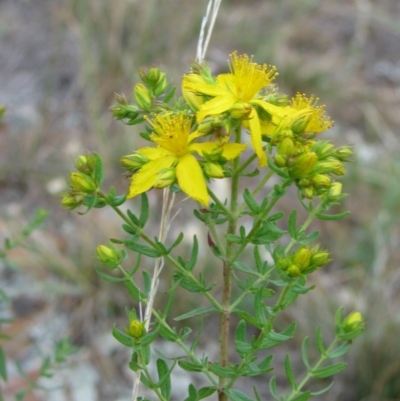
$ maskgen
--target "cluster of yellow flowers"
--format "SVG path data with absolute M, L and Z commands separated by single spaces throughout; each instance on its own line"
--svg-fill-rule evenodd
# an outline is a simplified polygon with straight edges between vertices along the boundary
M 328 142 L 315 141 L 316 135 L 332 126 L 332 122 L 325 114 L 323 106 L 317 106 L 317 99 L 298 94 L 291 100 L 285 95 L 278 92 L 272 82 L 277 75 L 275 67 L 256 63 L 246 55 L 239 55 L 235 52 L 230 55 L 230 72 L 213 77 L 207 65 L 192 64 L 193 72 L 184 76 L 182 86 L 183 95 L 188 107 L 173 111 L 160 108 L 150 118 L 145 117 L 153 129 L 148 138 L 157 146 L 143 148 L 121 159 L 122 164 L 132 175 L 128 197 L 133 197 L 152 188 L 162 188 L 177 183 L 185 194 L 206 206 L 210 199 L 207 189 L 206 178 L 224 178 L 226 174 L 225 162 L 234 159 L 245 150 L 247 143 L 229 143 L 231 133 L 235 128 L 246 129 L 250 134 L 250 141 L 260 169 L 268 165 L 268 153 L 273 156 L 269 163 L 282 170 L 295 181 L 303 196 L 308 198 L 325 193 L 334 185 L 332 175 L 344 175 L 343 163 L 352 153 L 349 147 L 336 148 Z M 142 79 L 148 85 L 138 84 L 135 88 L 135 97 L 140 108 L 148 113 L 157 109 L 157 90 L 160 94 L 166 87 L 165 75 L 156 69 L 152 69 L 149 80 L 142 72 Z M 210 136 L 213 141 L 199 141 L 203 136 Z M 200 162 L 194 155 L 201 156 Z M 120 110 L 113 109 L 114 115 Z

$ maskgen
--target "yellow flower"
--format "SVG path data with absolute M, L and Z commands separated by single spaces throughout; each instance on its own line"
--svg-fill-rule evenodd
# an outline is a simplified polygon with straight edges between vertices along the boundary
M 297 93 L 293 99 L 292 97 L 291 106 L 292 108 L 298 111 L 303 111 L 308 117 L 308 122 L 304 126 L 303 132 L 311 132 L 317 134 L 325 130 L 330 128 L 333 124 L 332 120 L 329 117 L 325 116 L 325 106 L 316 106 L 319 99 L 314 97 L 313 94 L 309 99 L 303 94 Z
M 191 122 L 191 117 L 183 114 L 164 113 L 157 116 L 153 121 L 149 121 L 153 127 L 154 132 L 149 138 L 159 146 L 139 149 L 138 152 L 148 158 L 150 161 L 143 165 L 137 173 L 133 175 L 128 195 L 128 199 L 147 191 L 155 186 L 159 177 L 159 173 L 171 168 L 175 169 L 177 181 L 182 191 L 195 200 L 205 205 L 209 203 L 210 198 L 208 194 L 206 183 L 199 163 L 192 153 L 196 153 L 202 156 L 205 153 L 210 153 L 218 147 L 214 142 L 193 143 L 194 139 L 202 135 L 196 131 L 190 134 Z M 228 160 L 235 158 L 246 148 L 246 144 L 227 143 L 222 148 L 222 156 Z
M 266 166 L 267 162 L 267 158 L 262 148 L 261 123 L 255 106 L 259 106 L 272 116 L 277 115 L 283 117 L 289 113 L 293 113 L 292 109 L 288 107 L 278 107 L 261 99 L 259 93 L 262 89 L 270 84 L 277 75 L 275 67 L 264 64 L 262 65 L 255 63 L 246 54 L 239 56 L 235 52 L 230 55 L 230 73 L 224 74 L 217 76 L 215 85 L 204 82 L 195 82 L 189 75 L 184 77 L 183 84 L 183 89 L 199 94 L 207 95 L 214 98 L 200 105 L 197 115 L 197 122 L 201 122 L 206 116 L 215 115 L 234 109 L 241 108 L 249 110 L 247 125 L 250 132 L 251 142 L 259 161 L 259 166 Z

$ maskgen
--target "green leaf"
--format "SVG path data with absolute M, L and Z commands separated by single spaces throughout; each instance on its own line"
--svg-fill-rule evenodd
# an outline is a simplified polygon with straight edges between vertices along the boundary
M 243 320 L 241 320 L 238 325 L 235 332 L 235 341 L 240 341 L 245 342 L 246 340 L 246 331 L 247 333 L 246 322 Z
M 105 280 L 109 282 L 115 283 L 122 282 L 126 279 L 122 277 L 117 277 L 109 275 L 103 272 L 96 266 L 95 265 L 95 270 L 100 277 Z
M 176 87 L 173 87 L 169 93 L 167 94 L 163 100 L 164 103 L 168 103 L 171 100 L 175 93 L 176 89 Z
M 137 215 L 133 214 L 128 208 L 127 213 L 127 214 L 132 223 L 136 226 L 140 226 L 140 224 L 139 219 L 135 216 Z
M 145 299 L 143 295 L 133 281 L 126 279 L 125 281 L 125 285 L 128 291 L 131 296 L 135 301 L 140 301 L 141 299 Z
M 337 363 L 326 367 L 314 370 L 310 372 L 311 375 L 317 378 L 323 379 L 329 377 L 338 373 L 346 369 L 347 365 L 346 363 Z
M 193 354 L 196 349 L 198 345 L 199 341 L 200 340 L 203 329 L 203 318 L 200 319 L 200 324 L 198 330 L 198 332 L 190 347 L 190 352 Z
M 193 240 L 193 246 L 191 256 L 189 260 L 186 264 L 186 268 L 188 271 L 192 271 L 196 264 L 198 255 L 198 242 L 197 237 L 198 236 L 194 235 Z
M 4 381 L 7 381 L 7 375 L 6 364 L 6 360 L 4 352 L 1 346 L 0 349 L 0 377 L 2 377 Z
M 345 212 L 337 214 L 332 214 L 330 215 L 321 213 L 317 214 L 316 213 L 316 217 L 322 220 L 339 220 L 344 218 L 348 216 L 351 213 L 348 211 L 346 212 Z
M 140 254 L 153 258 L 158 258 L 162 256 L 162 253 L 155 249 L 142 244 L 140 244 L 137 242 L 126 242 L 125 244 L 127 248 Z
M 304 364 L 307 368 L 308 371 L 311 370 L 311 367 L 309 363 L 308 356 L 307 348 L 309 340 L 309 337 L 305 337 L 303 341 L 301 347 L 301 351 L 302 359 Z
M 260 288 L 255 295 L 254 300 L 254 304 L 255 316 L 258 321 L 262 325 L 266 322 L 265 309 L 265 305 L 263 301 L 263 290 L 264 289 Z
M 146 192 L 145 192 L 141 194 L 141 209 L 139 219 L 139 224 L 141 228 L 143 228 L 147 222 L 149 215 L 149 205 L 148 198 Z
M 151 290 L 152 279 L 150 275 L 147 271 L 143 271 L 142 274 L 144 286 L 144 293 L 148 296 Z
M 291 357 L 287 354 L 285 357 L 285 364 L 284 362 L 286 375 L 287 376 L 290 386 L 291 384 L 292 390 L 296 392 L 298 388 L 296 383 L 295 380 L 291 365 L 290 358 Z
M 265 358 L 264 358 L 262 362 L 261 362 L 257 365 L 260 371 L 264 373 L 267 372 L 268 372 L 272 369 L 270 366 L 274 358 L 274 356 L 272 355 L 270 355 Z
M 330 390 L 330 389 L 333 385 L 333 381 L 332 383 L 323 389 L 319 391 L 315 392 L 312 392 L 311 395 L 314 396 L 321 395 L 325 393 Z
M 322 340 L 321 326 L 318 326 L 317 330 L 316 331 L 316 341 L 318 349 L 322 356 L 325 356 L 326 354 L 325 348 L 324 345 L 323 338 Z
M 260 322 L 253 316 L 247 312 L 243 311 L 239 309 L 235 309 L 234 311 L 240 318 L 245 320 L 248 323 L 258 328 L 261 328 L 262 326 L 261 322 Z
M 158 375 L 159 380 L 157 384 L 161 391 L 161 393 L 166 400 L 169 400 L 171 395 L 171 383 L 170 372 L 167 364 L 164 360 L 159 358 L 156 362 Z
M 268 165 L 271 169 L 273 171 L 278 175 L 283 178 L 288 178 L 288 173 L 284 170 L 275 165 L 271 159 L 273 158 L 269 157 L 268 160 Z
M 319 238 L 320 234 L 320 232 L 319 231 L 315 231 L 307 235 L 305 235 L 298 239 L 298 243 L 302 245 L 308 245 L 314 242 Z
M 346 342 L 342 344 L 334 350 L 333 350 L 326 356 L 331 359 L 337 358 L 346 354 L 349 350 L 351 346 L 350 342 Z
M 112 334 L 117 341 L 126 346 L 131 347 L 135 344 L 134 339 L 126 334 L 122 332 L 114 325 L 112 330 Z
M 255 245 L 260 245 L 268 243 L 272 243 L 275 242 L 287 232 L 278 228 L 274 222 L 268 221 L 264 222 L 251 241 Z
M 136 372 L 142 368 L 138 363 L 138 354 L 135 350 L 132 355 L 131 360 L 129 363 L 129 367 L 132 371 Z
M 251 194 L 249 190 L 246 188 L 243 193 L 243 196 L 246 203 L 249 208 L 254 215 L 255 215 L 259 214 L 260 210 L 259 205 Z
M 218 310 L 214 307 L 201 307 L 203 308 L 198 308 L 189 312 L 174 318 L 175 321 L 179 321 L 190 318 L 192 317 L 201 315 L 212 312 L 217 312 Z
M 311 392 L 309 391 L 306 392 L 301 394 L 295 398 L 294 398 L 290 401 L 305 401 L 309 400 L 309 399 L 311 396 Z
M 174 242 L 169 249 L 167 253 L 169 253 L 176 247 L 180 244 L 184 237 L 184 234 L 182 233 L 180 233 L 176 240 Z
M 214 363 L 209 366 L 209 370 L 213 373 L 219 377 L 230 378 L 232 378 L 236 376 L 234 369 L 231 367 L 223 367 L 218 364 L 219 363 Z
M 190 384 L 188 388 L 188 390 L 189 396 L 183 401 L 198 401 L 198 396 L 196 388 L 191 384 Z
M 226 240 L 232 243 L 239 244 L 243 244 L 247 241 L 246 240 L 239 236 L 232 234 L 225 234 L 225 236 Z
M 274 347 L 279 344 L 290 339 L 293 335 L 296 328 L 296 324 L 294 321 L 288 328 L 281 332 L 280 333 L 272 332 L 267 333 L 265 338 L 263 339 L 261 343 L 257 348 L 258 349 L 266 349 Z
M 159 333 L 159 327 L 156 328 L 156 329 L 149 333 L 148 333 L 140 339 L 140 344 L 143 346 L 147 346 L 154 342 L 157 337 Z
M 253 275 L 257 277 L 260 277 L 260 274 L 249 267 L 245 264 L 239 261 L 235 261 L 233 264 L 233 265 L 235 268 L 236 269 L 249 274 Z
M 244 356 L 253 352 L 253 349 L 251 345 L 246 342 L 240 341 L 235 341 L 235 348 L 237 353 L 243 358 L 244 358 Z
M 275 400 L 279 400 L 279 397 L 277 392 L 276 377 L 274 376 L 272 376 L 269 382 L 269 387 L 271 394 Z
M 94 153 L 93 152 L 93 156 L 95 160 L 94 174 L 94 178 L 99 187 L 101 187 L 103 181 L 104 175 L 104 170 L 102 160 L 98 154 Z
M 293 210 L 290 215 L 289 218 L 288 226 L 290 235 L 292 239 L 297 239 L 296 221 L 297 217 L 297 211 L 295 210 Z
M 200 389 L 198 393 L 198 398 L 199 400 L 205 398 L 206 398 L 212 395 L 216 390 L 216 388 L 214 387 L 204 387 Z
M 229 397 L 231 401 L 257 401 L 238 390 L 232 389 L 234 390 L 224 390 L 224 393 Z
M 177 333 L 171 329 L 166 327 L 162 325 L 159 325 L 160 329 L 159 330 L 161 336 L 168 341 L 172 342 L 176 342 L 179 337 Z
M 191 362 L 180 360 L 182 361 L 178 361 L 178 365 L 184 370 L 191 372 L 199 372 L 203 371 L 204 368 L 203 367 L 200 363 L 195 362 Z

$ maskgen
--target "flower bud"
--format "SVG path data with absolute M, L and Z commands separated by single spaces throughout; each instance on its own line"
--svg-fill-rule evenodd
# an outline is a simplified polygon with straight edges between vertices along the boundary
M 208 177 L 215 178 L 224 178 L 224 171 L 221 165 L 217 163 L 209 162 L 207 162 L 204 166 L 204 172 Z
M 80 195 L 77 195 L 67 194 L 62 198 L 61 203 L 62 205 L 70 210 L 72 210 L 76 208 L 82 204 L 84 200 L 84 196 Z
M 120 261 L 121 257 L 120 253 L 114 248 L 103 245 L 99 245 L 96 249 L 97 255 L 100 261 L 105 264 L 109 267 L 111 268 L 115 268 Z
M 232 118 L 239 120 L 246 119 L 248 118 L 251 112 L 252 108 L 250 104 L 242 103 L 236 103 L 230 108 L 229 112 Z
M 91 193 L 96 191 L 97 190 L 97 186 L 94 180 L 89 176 L 85 174 L 78 172 L 72 172 L 70 175 L 71 184 L 73 189 L 86 193 Z
M 329 190 L 329 195 L 332 196 L 339 196 L 341 194 L 342 190 L 342 184 L 340 182 L 336 182 L 332 184 Z
M 135 85 L 134 89 L 134 93 L 135 97 L 137 103 L 141 109 L 146 111 L 150 111 L 152 106 L 152 101 L 150 93 L 148 89 L 144 85 L 139 83 Z
M 312 180 L 315 188 L 319 189 L 324 188 L 328 188 L 331 184 L 331 180 L 329 176 L 324 174 L 317 174 L 312 177 Z
M 300 117 L 295 120 L 291 127 L 291 130 L 296 134 L 300 134 L 304 132 L 305 131 L 310 118 L 309 114 L 308 114 Z
M 318 161 L 318 159 L 317 155 L 313 152 L 306 152 L 301 154 L 296 158 L 294 167 L 293 168 L 292 173 L 295 178 L 297 178 L 303 175 L 309 174 Z
M 132 337 L 136 339 L 140 339 L 145 334 L 145 330 L 144 326 L 140 321 L 136 320 L 132 320 L 129 325 L 129 333 Z
M 166 168 L 162 170 L 158 173 L 156 182 L 154 184 L 154 188 L 163 188 L 172 185 L 176 180 L 176 175 L 175 168 L 170 167 L 172 168 Z
M 305 248 L 300 248 L 296 253 L 294 257 L 293 261 L 300 269 L 302 271 L 309 267 L 310 263 L 311 253 L 309 249 Z
M 309 186 L 301 188 L 301 192 L 304 197 L 310 199 L 315 195 L 315 190 L 312 186 Z
M 276 106 L 283 107 L 287 105 L 289 101 L 289 97 L 286 94 L 278 92 L 273 92 L 263 97 L 263 100 Z
M 297 149 L 292 139 L 287 137 L 288 138 L 284 138 L 280 144 L 279 142 L 278 149 L 279 154 L 286 156 L 291 156 L 295 154 Z
M 316 165 L 316 169 L 315 170 L 319 173 L 332 174 L 339 175 L 343 175 L 345 174 L 345 170 L 343 165 L 342 162 L 334 158 L 330 157 L 330 158 L 321 161 Z
M 139 170 L 144 165 L 149 162 L 149 160 L 146 156 L 139 152 L 133 154 L 124 156 L 120 159 L 120 162 L 125 169 L 131 172 L 135 172 Z
M 200 133 L 205 135 L 213 132 L 215 127 L 215 119 L 212 117 L 206 117 L 199 125 L 197 131 Z
M 274 159 L 275 164 L 279 167 L 285 167 L 287 162 L 286 157 L 282 156 L 284 155 L 277 154 Z
M 298 266 L 295 265 L 295 264 L 291 264 L 286 271 L 289 276 L 293 278 L 299 277 L 301 275 L 301 271 Z
M 353 155 L 353 151 L 352 151 L 351 147 L 347 146 L 343 146 L 343 147 L 337 149 L 333 154 L 336 158 L 342 161 L 346 160 L 347 159 Z
M 324 251 L 318 251 L 314 253 L 313 253 L 310 260 L 310 264 L 317 267 L 321 267 L 321 266 L 325 265 L 331 261 L 331 259 L 329 259 L 330 254 L 328 252 Z
M 360 329 L 364 327 L 365 323 L 362 316 L 360 312 L 356 311 L 349 314 L 347 318 L 346 317 L 342 323 L 342 328 L 345 333 L 348 333 L 358 329 Z
M 204 85 L 205 81 L 201 75 L 191 73 L 193 74 L 187 74 L 184 78 L 182 84 L 182 94 L 185 100 L 193 111 L 196 113 L 204 102 L 203 96 L 197 95 L 194 91 L 189 88 L 192 83 L 200 83 Z
M 90 154 L 86 154 L 88 155 L 80 155 L 77 160 L 76 167 L 79 172 L 89 175 L 94 172 L 94 170 L 96 166 L 96 160 L 94 156 Z

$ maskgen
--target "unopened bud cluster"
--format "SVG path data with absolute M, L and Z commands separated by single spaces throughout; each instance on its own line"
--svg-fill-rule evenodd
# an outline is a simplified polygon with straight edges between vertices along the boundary
M 284 257 L 280 256 L 276 262 L 277 267 L 285 272 L 289 277 L 294 278 L 309 274 L 330 262 L 329 253 L 319 248 L 319 244 L 311 247 L 302 247 L 293 253 Z

